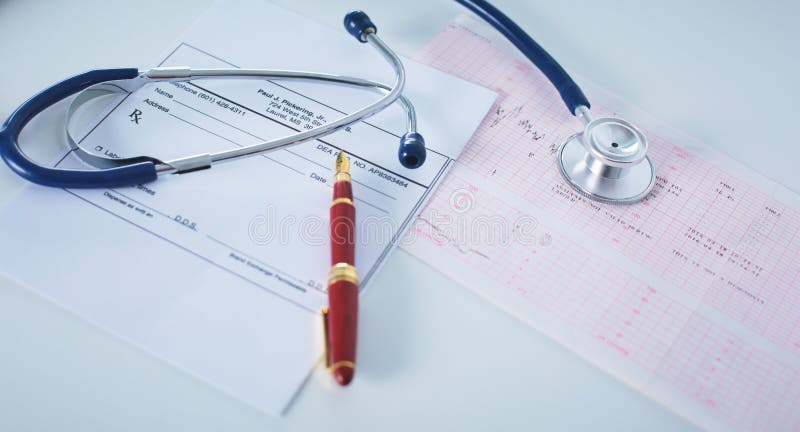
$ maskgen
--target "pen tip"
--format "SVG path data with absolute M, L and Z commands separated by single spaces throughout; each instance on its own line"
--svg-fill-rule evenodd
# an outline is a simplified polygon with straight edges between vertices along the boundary
M 342 172 L 349 173 L 350 165 L 349 160 L 345 153 L 341 149 L 337 156 L 336 161 L 336 172 Z
M 352 380 L 354 375 L 354 368 L 347 366 L 341 366 L 336 368 L 333 372 L 334 377 L 339 384 L 343 386 L 347 386 Z

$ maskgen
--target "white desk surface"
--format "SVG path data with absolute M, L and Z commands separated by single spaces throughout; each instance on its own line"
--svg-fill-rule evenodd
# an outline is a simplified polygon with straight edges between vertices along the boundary
M 0 430 L 376 430 L 393 429 L 452 430 L 686 430 L 692 426 L 444 277 L 401 250 L 394 253 L 362 301 L 359 378 L 349 390 L 338 389 L 321 369 L 315 370 L 284 418 L 270 418 L 92 327 L 22 287 L 0 278 Z M 645 2 L 629 0 L 528 1 L 496 0 L 497 4 L 537 38 L 562 64 L 797 191 L 800 187 L 796 165 L 800 161 L 796 129 L 800 88 L 796 81 L 800 60 L 796 53 L 800 4 L 793 2 L 695 1 Z M 69 75 L 94 67 L 145 67 L 202 12 L 211 0 L 65 1 L 7 0 L 0 2 L 0 82 L 0 117 L 4 118 L 29 95 Z M 346 10 L 364 8 L 379 26 L 382 36 L 403 52 L 410 53 L 463 10 L 451 2 L 351 0 L 294 2 L 287 0 L 278 2 L 338 28 Z M 0 170 L 0 204 L 23 183 L 3 166 Z

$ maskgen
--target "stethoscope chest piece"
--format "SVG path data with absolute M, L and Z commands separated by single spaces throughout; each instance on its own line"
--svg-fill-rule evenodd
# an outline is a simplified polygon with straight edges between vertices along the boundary
M 587 197 L 611 204 L 625 204 L 640 201 L 650 193 L 655 183 L 655 169 L 647 154 L 647 141 L 643 133 L 629 122 L 616 118 L 604 117 L 589 121 L 583 132 L 571 136 L 559 148 L 557 154 L 557 164 L 562 175 L 573 188 Z

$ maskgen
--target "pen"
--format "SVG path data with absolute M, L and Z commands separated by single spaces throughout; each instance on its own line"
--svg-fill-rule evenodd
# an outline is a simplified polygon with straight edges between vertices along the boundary
M 354 376 L 357 329 L 358 289 L 358 277 L 355 265 L 355 208 L 353 202 L 349 160 L 342 150 L 336 158 L 336 170 L 333 189 L 333 201 L 330 207 L 331 267 L 328 282 L 328 291 L 329 307 L 323 310 L 323 318 L 326 331 L 326 363 L 338 383 L 344 386 L 349 384 Z

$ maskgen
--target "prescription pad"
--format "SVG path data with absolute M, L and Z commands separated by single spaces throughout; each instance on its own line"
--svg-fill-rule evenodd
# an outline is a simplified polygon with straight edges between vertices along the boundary
M 359 227 L 356 255 L 363 290 L 440 179 L 450 167 L 497 96 L 493 92 L 407 60 L 408 80 L 405 94 L 417 105 L 420 132 L 427 138 L 428 156 L 424 166 L 413 171 L 400 166 L 396 152 L 403 127 L 403 110 L 396 105 L 366 121 L 319 140 L 197 172 L 164 177 L 155 182 L 131 187 L 94 190 L 61 190 L 29 185 L 7 205 L 0 215 L 0 235 L 4 243 L 0 256 L 4 273 L 91 322 L 237 398 L 271 414 L 281 414 L 322 355 L 320 308 L 327 303 L 326 284 L 329 265 L 328 220 L 335 153 L 341 149 L 350 154 Z M 83 147 L 115 158 L 147 154 L 163 159 L 236 147 L 314 127 L 360 108 L 378 95 L 358 90 L 285 80 L 198 80 L 189 82 L 152 84 L 132 94 L 122 93 L 79 138 Z M 347 35 L 266 3 L 246 0 L 218 3 L 165 53 L 159 66 L 230 67 L 262 67 L 352 74 L 382 82 L 393 78 L 378 54 Z M 35 119 L 21 138 L 21 145 L 63 132 L 63 103 Z M 80 163 L 65 147 L 50 156 L 59 167 L 68 168 Z M 264 37 L 262 21 L 269 16 L 271 34 L 293 35 L 284 41 Z M 461 107 L 457 117 L 449 111 L 454 106 Z

